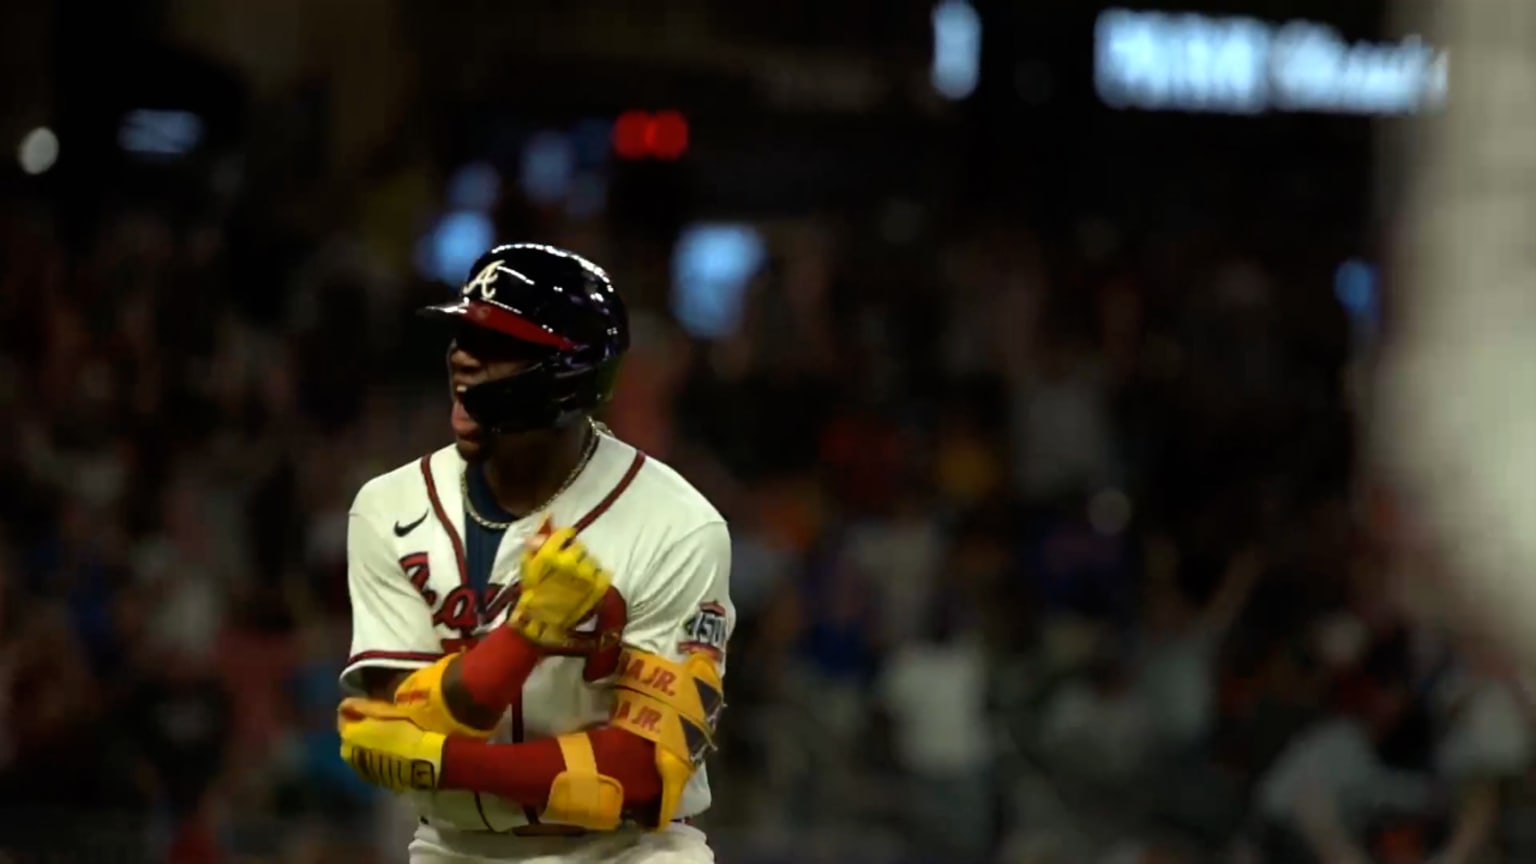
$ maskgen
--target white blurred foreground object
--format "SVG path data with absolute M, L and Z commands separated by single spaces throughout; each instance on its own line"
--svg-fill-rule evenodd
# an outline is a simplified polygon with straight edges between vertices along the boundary
M 20 167 L 26 174 L 33 175 L 41 174 L 49 170 L 57 160 L 59 149 L 59 142 L 54 132 L 45 126 L 31 130 L 22 140 L 17 151 L 17 157 Z
M 1461 627 L 1493 633 L 1526 664 L 1536 662 L 1536 357 L 1536 77 L 1536 3 L 1523 0 L 1438 3 L 1440 21 L 1456 67 L 1446 116 L 1420 144 L 1408 174 L 1414 185 L 1403 230 L 1396 242 L 1402 304 L 1395 317 L 1392 347 L 1383 364 L 1373 442 L 1392 467 L 1409 509 L 1429 527 L 1449 576 L 1430 587 L 1436 608 L 1458 610 Z

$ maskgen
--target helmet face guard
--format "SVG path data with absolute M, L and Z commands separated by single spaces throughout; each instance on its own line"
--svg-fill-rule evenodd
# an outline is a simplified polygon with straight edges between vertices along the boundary
M 460 396 L 465 409 L 480 426 L 494 432 L 515 433 L 564 427 L 592 413 L 609 399 L 618 364 L 618 357 L 591 367 L 563 363 L 557 358 L 547 358 L 509 376 L 480 383 L 466 389 Z
M 491 249 L 476 262 L 457 302 L 420 309 L 422 316 L 450 322 L 466 347 L 485 346 L 489 353 L 527 358 L 527 365 L 511 375 L 474 385 L 460 395 L 464 409 L 481 427 L 496 432 L 523 432 L 562 427 L 593 412 L 611 397 L 619 362 L 629 343 L 627 310 L 603 270 L 580 256 L 548 246 L 519 244 Z

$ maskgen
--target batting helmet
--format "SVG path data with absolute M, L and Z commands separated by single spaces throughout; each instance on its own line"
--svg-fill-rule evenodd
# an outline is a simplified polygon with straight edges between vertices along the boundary
M 514 374 L 471 386 L 460 397 L 465 410 L 484 428 L 503 433 L 560 427 L 585 416 L 610 399 L 620 359 L 630 343 L 626 308 L 604 270 L 573 252 L 538 244 L 513 244 L 494 247 L 475 262 L 456 302 L 422 308 L 419 314 L 452 323 L 463 337 L 473 334 L 477 338 L 493 333 L 507 338 L 507 346 L 526 357 L 528 364 Z

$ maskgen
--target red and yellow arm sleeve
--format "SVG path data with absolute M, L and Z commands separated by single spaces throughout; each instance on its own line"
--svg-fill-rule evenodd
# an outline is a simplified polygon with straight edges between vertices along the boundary
M 519 744 L 498 745 L 471 738 L 449 737 L 444 747 L 439 787 L 496 794 L 542 810 L 547 820 L 601 831 L 617 828 L 625 811 L 642 808 L 655 814 L 650 827 L 659 828 L 670 822 L 680 807 L 682 792 L 713 744 L 715 727 L 723 706 L 721 679 L 714 658 L 704 653 L 692 654 L 680 662 L 644 652 L 625 650 L 614 686 L 614 707 L 607 727 Z
M 566 758 L 559 738 L 545 738 L 517 744 L 493 744 L 473 738 L 450 736 L 444 748 L 440 788 L 495 794 L 529 807 L 545 808 L 555 779 L 567 770 Z M 589 739 L 597 774 L 613 778 L 621 786 L 625 806 L 643 806 L 654 802 L 661 793 L 661 780 L 656 766 L 653 743 L 622 729 L 603 727 L 579 734 Z
M 539 649 L 516 631 L 503 627 L 494 631 L 477 645 L 465 652 L 440 658 L 436 663 L 413 672 L 395 688 L 393 704 L 421 728 L 433 732 L 483 739 L 491 734 L 493 722 L 483 729 L 468 718 L 456 716 L 452 707 L 456 700 L 448 694 L 448 673 L 454 663 L 458 666 L 457 700 L 467 699 L 496 717 L 514 700 L 541 657 Z
M 525 683 L 542 656 L 540 648 L 511 627 L 498 627 L 472 648 L 459 656 L 459 680 L 465 692 L 476 704 L 492 710 L 504 709 L 518 697 Z

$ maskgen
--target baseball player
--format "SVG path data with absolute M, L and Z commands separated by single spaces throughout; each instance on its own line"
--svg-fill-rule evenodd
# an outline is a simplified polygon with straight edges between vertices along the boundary
M 703 496 L 672 469 L 616 438 L 589 415 L 609 397 L 629 337 L 626 310 L 604 271 L 578 255 L 543 245 L 497 246 L 479 259 L 456 302 L 421 310 L 453 331 L 447 359 L 455 443 L 367 482 L 350 510 L 347 551 L 353 622 L 352 652 L 340 679 L 347 697 L 338 711 L 342 755 L 366 781 L 413 796 L 422 820 L 409 851 L 412 864 L 519 861 L 703 864 L 714 860 L 702 833 L 688 823 L 711 802 L 702 756 L 711 748 L 720 709 L 725 647 L 735 619 L 729 596 L 729 538 L 725 521 Z

